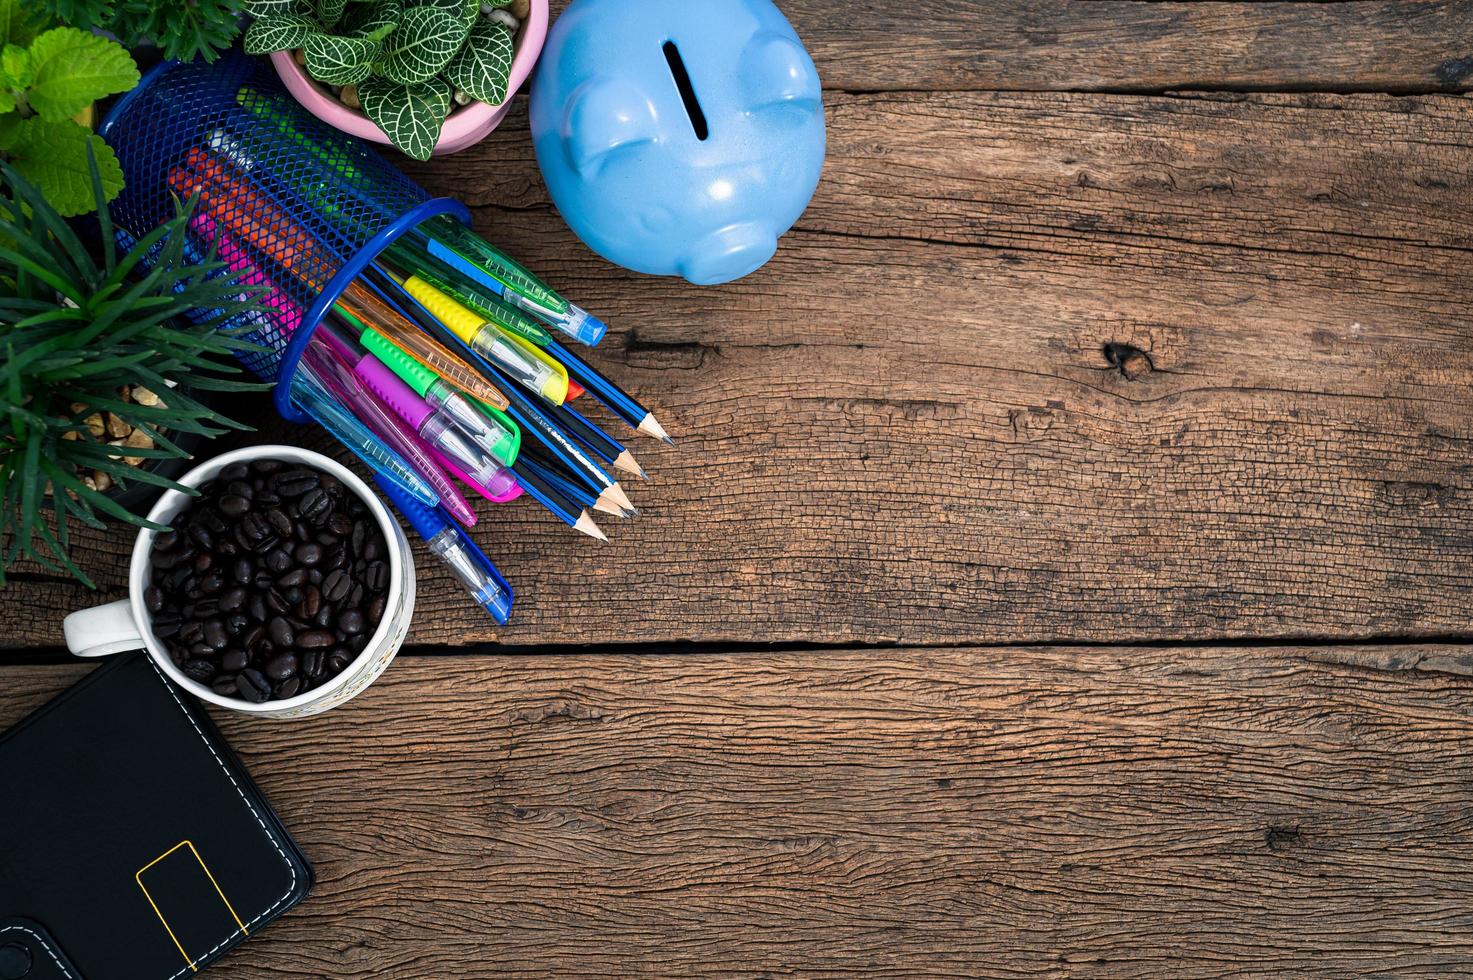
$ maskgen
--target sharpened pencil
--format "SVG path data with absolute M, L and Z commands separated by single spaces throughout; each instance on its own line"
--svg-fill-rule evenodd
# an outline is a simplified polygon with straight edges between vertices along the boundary
M 546 344 L 546 352 L 561 363 L 568 371 L 569 378 L 584 388 L 597 400 L 637 431 L 673 445 L 674 441 L 652 413 L 620 388 L 570 351 L 555 339 Z

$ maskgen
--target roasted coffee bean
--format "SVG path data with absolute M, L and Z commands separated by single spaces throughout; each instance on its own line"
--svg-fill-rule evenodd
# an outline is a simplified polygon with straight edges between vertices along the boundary
M 321 564 L 329 569 L 338 569 L 345 568 L 349 563 L 348 550 L 341 544 L 337 544 L 327 551 Z
M 203 633 L 204 641 L 212 649 L 216 651 L 223 649 L 227 644 L 228 638 L 223 621 L 216 619 L 212 619 L 205 623 Z
M 218 572 L 209 572 L 200 579 L 199 586 L 202 593 L 206 595 L 216 595 L 223 589 L 225 584 L 224 579 Z
M 293 697 L 300 693 L 302 688 L 300 677 L 292 676 L 275 684 L 273 691 L 273 696 L 278 699 L 285 699 Z
M 251 500 L 246 497 L 238 494 L 230 494 L 221 498 L 218 506 L 221 514 L 227 518 L 236 518 L 243 514 L 250 509 Z
M 190 645 L 188 649 L 191 656 L 198 657 L 207 657 L 211 656 L 215 653 L 215 649 L 207 642 L 199 642 Z
M 304 617 L 315 617 L 321 608 L 321 592 L 316 586 L 308 585 L 302 589 L 303 594 L 298 607 L 300 615 Z
M 184 662 L 181 666 L 182 672 L 190 678 L 201 683 L 209 683 L 216 673 L 216 669 L 213 663 L 205 659 L 191 659 Z
M 339 631 L 346 635 L 352 636 L 363 632 L 366 624 L 363 612 L 356 608 L 351 608 L 339 614 L 336 625 Z
M 365 544 L 360 557 L 366 559 L 371 562 L 382 558 L 384 553 L 382 540 L 380 536 L 372 536 Z
M 180 538 L 178 532 L 172 529 L 157 533 L 154 538 L 152 546 L 155 552 L 164 551 L 169 551 L 175 548 L 179 542 Z
M 226 521 L 222 518 L 216 510 L 207 507 L 199 512 L 196 520 L 215 534 L 220 534 L 226 531 L 228 526 Z
M 266 517 L 276 532 L 283 538 L 289 538 L 293 532 L 293 524 L 286 512 L 276 506 L 266 512 Z
M 224 696 L 234 696 L 237 692 L 236 682 L 234 674 L 226 674 L 218 677 L 211 683 L 212 690 L 217 694 Z
M 152 622 L 153 632 L 161 639 L 168 639 L 177 635 L 181 628 L 181 619 L 176 615 L 161 615 L 154 617 Z
M 213 616 L 217 613 L 219 605 L 217 598 L 210 597 L 201 599 L 195 603 L 191 615 L 197 618 L 204 619 Z
M 162 584 L 166 591 L 173 593 L 179 591 L 189 576 L 193 574 L 192 567 L 186 565 L 174 570 L 166 575 Z
M 280 616 L 275 616 L 267 624 L 267 633 L 273 642 L 282 647 L 291 647 L 295 641 L 295 632 L 286 619 Z
M 305 566 L 315 566 L 322 558 L 322 547 L 314 542 L 308 542 L 297 546 L 293 554 L 293 559 L 298 563 Z
M 166 571 L 192 559 L 194 553 L 192 549 L 185 547 L 177 547 L 172 550 L 166 551 L 155 550 L 150 556 L 150 563 L 156 569 Z
M 266 509 L 278 507 L 283 503 L 282 498 L 276 493 L 262 486 L 256 489 L 255 496 L 253 500 L 253 504 L 256 509 Z
M 387 601 L 385 596 L 380 594 L 369 601 L 365 609 L 365 614 L 369 622 L 375 625 L 382 619 L 385 609 Z
M 248 477 L 249 469 L 246 463 L 238 462 L 229 465 L 223 468 L 218 475 L 219 480 L 231 481 L 244 480 Z
M 190 526 L 187 534 L 189 541 L 199 548 L 208 549 L 213 548 L 215 540 L 213 532 L 201 524 L 195 524 Z
M 280 681 L 296 675 L 299 668 L 299 662 L 296 654 L 287 651 L 273 658 L 264 666 L 264 672 L 267 677 L 275 681 Z
M 294 524 L 293 537 L 298 543 L 304 543 L 312 540 L 313 533 L 311 529 L 306 523 L 299 520 Z
M 242 585 L 250 583 L 254 573 L 254 568 L 252 564 L 249 560 L 243 558 L 235 561 L 231 567 L 231 576 L 232 580 Z
M 332 475 L 324 472 L 318 474 L 319 478 L 319 484 L 324 491 L 339 499 L 346 493 L 346 488 L 342 482 Z
M 327 670 L 329 674 L 334 675 L 342 672 L 354 659 L 355 655 L 348 650 L 341 648 L 335 648 L 329 654 L 327 661 Z
M 292 604 L 288 602 L 279 590 L 273 588 L 266 593 L 265 600 L 266 607 L 273 612 L 278 614 L 286 612 Z
M 333 499 L 320 486 L 304 493 L 298 502 L 298 511 L 303 520 L 315 527 L 320 527 L 329 520 L 333 513 L 335 507 Z
M 327 627 L 331 625 L 335 617 L 332 607 L 324 605 L 318 611 L 316 615 L 313 619 L 315 625 L 321 627 Z
M 249 655 L 244 649 L 233 648 L 224 651 L 221 655 L 220 663 L 222 670 L 233 672 L 239 671 L 246 666 L 250 659 Z
M 151 613 L 157 613 L 164 607 L 164 598 L 162 590 L 156 586 L 148 586 L 144 592 L 144 603 L 147 610 Z
M 355 557 L 360 555 L 368 539 L 369 529 L 366 522 L 358 519 L 354 524 L 350 536 L 350 541 L 352 553 Z
M 333 634 L 325 630 L 313 630 L 299 634 L 296 638 L 296 646 L 302 649 L 313 649 L 331 646 L 335 641 Z
M 310 679 L 314 680 L 320 677 L 325 669 L 327 654 L 325 650 L 315 649 L 302 652 L 300 659 L 300 672 Z
M 213 556 L 210 552 L 206 551 L 196 555 L 191 567 L 192 567 L 195 573 L 202 573 L 207 571 L 213 566 L 214 562 Z
M 216 555 L 222 558 L 230 558 L 239 554 L 240 549 L 237 542 L 230 538 L 222 538 L 217 541 L 215 549 Z
M 368 642 L 371 637 L 367 632 L 348 638 L 347 642 L 351 649 L 356 652 L 361 652 Z
M 364 572 L 364 582 L 368 588 L 376 592 L 382 591 L 387 587 L 389 578 L 389 568 L 383 561 L 372 561 Z
M 300 587 L 295 586 L 281 590 L 283 598 L 294 606 L 300 603 L 304 597 L 304 590 Z
M 268 699 L 271 693 L 271 686 L 260 672 L 252 668 L 246 668 L 240 672 L 236 679 L 236 683 L 239 695 L 245 700 L 255 703 L 261 703 Z
M 192 620 L 185 623 L 178 633 L 178 641 L 185 644 L 193 644 L 202 639 L 204 630 L 204 623 L 198 620 Z
M 349 574 L 340 568 L 332 571 L 323 579 L 322 588 L 323 597 L 335 604 L 345 598 L 351 590 L 354 584 Z
M 232 495 L 241 496 L 247 499 L 248 501 L 254 499 L 254 486 L 249 482 L 242 479 L 235 479 L 227 482 L 224 490 L 225 494 Z
M 281 460 L 265 459 L 258 459 L 251 462 L 250 468 L 253 473 L 265 476 L 275 473 L 281 470 L 285 464 Z
M 236 586 L 226 591 L 220 598 L 219 603 L 220 610 L 226 612 L 234 612 L 242 608 L 246 604 L 247 592 L 243 586 Z
M 263 596 L 259 593 L 250 597 L 248 601 L 247 608 L 249 614 L 256 622 L 264 622 L 268 617 L 268 612 L 266 608 Z
M 353 528 L 353 522 L 350 516 L 340 511 L 336 511 L 327 523 L 327 528 L 331 533 L 340 538 L 350 535 Z
M 363 584 L 356 581 L 353 585 L 349 595 L 345 601 L 346 605 L 351 606 L 358 606 L 362 604 L 367 594 L 366 590 Z
M 323 579 L 323 571 L 319 566 L 308 570 L 308 582 L 315 585 L 320 585 Z
M 268 589 L 274 584 L 275 576 L 268 570 L 263 568 L 254 571 L 251 583 L 256 589 L 263 592 Z
M 225 617 L 224 621 L 227 632 L 234 636 L 238 635 L 247 629 L 250 624 L 250 620 L 246 615 L 239 613 L 234 613 Z
M 264 516 L 253 511 L 244 515 L 236 526 L 235 535 L 240 544 L 247 549 L 258 553 L 266 551 L 274 542 L 276 536 L 271 525 Z
M 315 471 L 307 469 L 291 469 L 277 474 L 268 481 L 268 486 L 283 498 L 291 498 L 299 496 L 320 484 L 320 477 Z
M 268 553 L 264 559 L 264 565 L 271 573 L 280 574 L 286 572 L 293 564 L 292 556 L 287 550 L 277 548 Z
M 307 570 L 299 567 L 286 573 L 276 580 L 276 586 L 283 588 L 292 588 L 302 586 L 307 580 Z
M 258 623 L 249 627 L 240 637 L 240 644 L 247 650 L 254 651 L 266 635 L 266 625 Z

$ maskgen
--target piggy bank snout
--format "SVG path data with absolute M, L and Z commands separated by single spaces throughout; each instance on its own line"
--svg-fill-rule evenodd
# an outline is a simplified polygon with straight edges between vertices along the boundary
M 777 239 L 772 229 L 756 222 L 750 222 L 725 227 L 694 242 L 680 262 L 680 275 L 696 285 L 712 285 L 731 281 L 749 274 L 769 260 L 776 251 Z

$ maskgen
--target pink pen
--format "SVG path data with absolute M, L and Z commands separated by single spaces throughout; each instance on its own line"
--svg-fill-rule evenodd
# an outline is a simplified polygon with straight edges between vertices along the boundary
M 486 478 L 484 482 L 468 474 L 453 460 L 431 447 L 431 454 L 442 467 L 460 480 L 469 488 L 493 503 L 506 503 L 522 495 L 523 490 L 512 471 L 498 465 L 494 472 L 480 474 Z
M 190 217 L 189 228 L 204 242 L 213 244 L 218 259 L 237 275 L 237 282 L 246 285 L 266 287 L 267 304 L 276 308 L 271 318 L 283 334 L 293 333 L 301 320 L 301 311 L 275 284 L 268 275 L 258 269 L 257 264 L 239 245 L 229 233 L 219 227 L 211 215 L 202 210 Z
M 466 527 L 474 526 L 478 519 L 466 500 L 446 474 L 429 455 L 430 447 L 425 443 L 368 389 L 363 386 L 341 358 L 334 356 L 335 351 L 330 334 L 318 333 L 303 355 L 344 405 L 350 407 L 361 421 L 419 472 L 440 498 L 440 503 L 453 518 Z

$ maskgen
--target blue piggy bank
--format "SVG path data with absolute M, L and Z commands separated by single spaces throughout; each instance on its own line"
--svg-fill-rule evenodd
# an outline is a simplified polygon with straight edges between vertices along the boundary
M 574 0 L 549 33 L 531 92 L 530 121 L 537 158 L 553 201 L 574 232 L 595 251 L 613 263 L 644 273 L 681 276 L 698 285 L 738 279 L 761 266 L 775 253 L 777 238 L 795 223 L 816 189 L 824 156 L 825 136 L 820 83 L 814 65 L 789 23 L 770 0 Z

